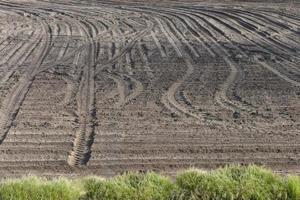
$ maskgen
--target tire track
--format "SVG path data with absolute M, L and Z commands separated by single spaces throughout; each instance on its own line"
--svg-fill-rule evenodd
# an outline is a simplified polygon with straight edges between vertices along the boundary
M 163 15 L 165 14 L 160 13 L 160 15 L 165 17 L 167 20 L 166 19 L 167 25 L 171 26 L 170 27 L 170 31 L 172 31 L 173 30 L 175 35 L 174 36 L 174 40 L 176 37 L 176 43 L 181 43 L 181 42 L 180 40 L 179 42 L 179 39 L 182 40 L 182 42 L 185 46 L 187 46 L 189 50 L 194 57 L 199 57 L 199 54 L 197 52 L 190 44 L 185 38 L 181 32 L 177 29 L 175 23 L 171 22 L 171 20 L 168 15 Z M 176 36 L 177 34 L 177 38 Z M 183 46 L 182 47 L 183 49 Z
M 275 69 L 265 62 L 261 61 L 259 61 L 256 57 L 255 59 L 258 64 L 259 62 L 259 64 L 273 73 L 287 82 L 298 87 L 300 87 L 300 82 L 296 81 L 293 80 L 289 78 Z
M 290 31 L 283 31 L 282 28 L 278 28 L 276 29 L 268 23 L 258 17 L 254 15 L 248 15 L 240 11 L 226 10 L 226 13 L 229 13 L 237 17 L 241 18 L 250 22 L 253 24 L 257 24 L 259 26 L 258 29 L 262 30 L 266 29 L 265 27 L 267 27 L 267 29 L 268 30 L 273 32 L 267 36 L 273 39 L 278 40 L 284 38 L 289 41 L 286 41 L 280 40 L 280 42 L 285 42 L 285 47 L 287 47 L 287 45 L 293 45 L 288 49 L 291 50 L 291 48 L 297 48 L 298 44 L 295 40 L 290 37 Z
M 66 29 L 66 36 L 63 36 L 64 38 L 66 37 L 66 40 L 64 40 L 64 43 L 63 43 L 61 48 L 57 56 L 57 60 L 59 60 L 63 58 L 63 57 L 66 53 L 68 49 L 69 44 L 71 36 L 72 36 L 72 31 L 70 25 L 67 23 L 65 23 Z
M 136 43 L 138 43 L 138 51 L 139 49 L 140 56 L 142 59 L 144 68 L 147 75 L 152 79 L 154 79 L 155 78 L 153 73 L 152 70 L 149 65 L 149 61 L 148 58 L 143 49 L 141 40 L 140 40 Z
M 216 38 L 215 38 L 211 36 L 206 36 L 206 40 L 213 44 L 211 48 L 220 56 L 222 56 L 222 57 L 226 63 L 230 68 L 230 74 L 227 78 L 225 82 L 220 86 L 220 91 L 217 92 L 215 96 L 218 103 L 224 107 L 234 112 L 237 110 L 243 111 L 247 111 L 252 112 L 252 109 L 247 107 L 244 105 L 240 105 L 228 99 L 227 95 L 227 91 L 231 89 L 236 81 L 237 78 L 239 73 L 240 73 L 237 66 L 230 58 L 230 54 L 217 42 L 216 43 Z M 192 28 L 189 24 L 190 23 L 186 22 L 186 26 L 188 26 Z M 207 29 L 206 32 L 210 32 Z M 205 36 L 204 32 L 202 35 Z
M 232 28 L 233 27 L 224 22 L 225 17 L 223 16 L 227 16 L 226 20 L 233 22 L 237 27 L 241 28 L 238 30 L 245 30 L 254 36 L 256 40 L 257 41 L 265 43 L 264 47 L 265 46 L 267 46 L 277 48 L 272 51 L 278 51 L 280 49 L 281 53 L 288 54 L 295 53 L 295 50 L 286 45 L 283 44 L 278 41 L 275 40 L 267 35 L 265 31 L 259 29 L 265 29 L 265 26 L 259 28 L 257 24 L 250 23 L 248 22 L 243 18 L 241 18 L 235 17 L 227 13 L 219 12 L 221 11 L 209 10 L 202 10 L 205 12 L 209 12 L 214 14 L 214 15 L 202 13 L 201 14 L 208 16 Z M 221 18 L 218 18 L 219 15 L 224 15 L 219 17 Z
M 201 13 L 201 9 L 199 9 L 194 11 L 196 14 L 200 14 L 214 20 L 228 28 L 233 30 L 237 33 L 241 35 L 242 37 L 252 41 L 257 46 L 270 52 L 274 53 L 279 57 L 283 59 L 287 59 L 281 54 L 283 53 L 286 55 L 287 51 L 283 50 L 284 52 L 277 52 L 277 49 L 270 49 L 268 48 L 273 47 L 273 45 L 265 38 L 259 34 L 254 32 L 253 30 L 259 29 L 257 27 L 245 22 L 241 19 L 237 19 L 235 18 L 236 21 L 225 18 L 217 18 L 218 15 L 213 15 L 205 13 L 204 12 L 208 10 L 203 10 Z M 228 22 L 233 23 L 237 28 L 238 26 L 239 30 L 230 25 L 229 26 Z M 259 44 L 264 42 L 264 45 Z M 247 32 L 249 35 L 248 37 L 246 34 Z M 215 11 L 209 11 L 212 12 L 217 12 Z M 243 30 L 243 32 L 241 31 L 240 30 Z M 253 39 L 251 38 L 256 37 Z M 251 28 L 248 27 L 250 26 Z M 261 42 L 256 42 L 259 41 Z
M 169 109 L 175 113 L 179 113 L 176 109 L 183 113 L 196 119 L 199 120 L 203 121 L 203 117 L 198 114 L 199 113 L 194 113 L 192 110 L 188 109 L 184 106 L 183 106 L 177 101 L 175 97 L 176 93 L 182 85 L 192 74 L 194 70 L 193 66 L 188 55 L 183 56 L 183 54 L 187 54 L 185 53 L 180 53 L 182 52 L 178 49 L 183 49 L 183 48 L 180 43 L 180 42 L 176 41 L 179 46 L 179 48 L 176 45 L 174 40 L 176 40 L 174 35 L 172 34 L 170 30 L 166 30 L 166 27 L 169 27 L 168 26 L 164 26 L 160 20 L 156 18 L 155 19 L 159 25 L 160 28 L 167 38 L 171 44 L 175 45 L 174 48 L 177 49 L 177 53 L 178 57 L 183 57 L 183 63 L 187 66 L 187 70 L 184 76 L 179 80 L 172 84 L 165 94 L 163 94 L 162 99 L 162 103 Z
M 144 37 L 148 32 L 150 32 L 153 26 L 153 25 L 151 22 L 146 29 L 142 31 L 141 31 L 134 36 L 132 38 L 120 52 L 121 53 L 117 54 L 110 59 L 110 60 L 106 62 L 101 65 L 98 64 L 100 64 L 100 60 L 97 60 L 95 64 L 100 66 L 96 69 L 96 74 L 100 73 L 101 71 L 110 66 L 118 62 L 119 62 L 119 60 L 123 58 L 124 54 L 125 56 L 131 48 L 132 50 L 132 48 L 140 38 Z
M 223 99 L 225 103 L 229 105 L 229 107 L 224 104 L 223 105 L 231 110 L 235 109 L 234 107 L 230 108 L 232 105 L 236 105 L 235 104 L 229 101 L 228 100 L 228 99 L 224 99 L 224 98 L 227 90 L 228 90 L 229 87 L 228 86 L 232 84 L 233 77 L 237 75 L 236 70 L 236 66 L 234 62 L 229 59 L 230 55 L 227 51 L 227 53 L 225 53 L 226 49 L 225 49 L 216 42 L 215 42 L 216 46 L 220 46 L 219 47 L 218 49 L 215 49 L 215 51 L 219 51 L 221 48 L 224 53 L 219 53 L 219 55 L 227 55 L 226 61 L 227 63 L 231 68 L 231 73 L 228 78 L 225 82 L 224 85 L 221 86 L 221 92 L 219 93 L 217 93 L 217 99 Z M 243 109 L 240 109 L 246 111 L 250 112 L 253 112 L 253 109 L 245 109 L 241 107 Z M 205 21 L 203 22 L 205 22 L 211 26 L 213 27 L 214 26 L 211 22 Z M 241 51 L 240 47 L 238 50 L 245 56 L 246 55 L 242 49 Z M 201 16 L 198 16 L 198 14 L 192 14 L 192 16 L 195 15 L 200 18 L 198 19 L 202 19 Z M 228 38 L 225 39 L 228 40 L 230 43 L 230 39 Z M 194 20 L 197 21 L 197 18 Z M 201 26 L 201 24 L 198 25 Z M 215 27 L 214 27 L 215 29 L 217 28 Z M 234 46 L 233 43 L 232 45 Z M 248 39 L 247 37 L 246 39 Z M 214 40 L 216 41 L 216 39 Z M 251 43 L 251 40 L 250 41 Z
M 48 63 L 44 63 L 43 66 L 37 73 L 38 74 L 42 72 L 50 69 L 60 64 L 63 64 L 64 62 L 68 62 L 68 60 L 87 48 L 88 46 L 97 41 L 102 37 L 105 35 L 106 35 L 111 32 L 111 31 L 117 27 L 117 24 L 113 24 L 113 26 L 111 26 L 109 30 L 99 33 L 98 35 L 90 40 L 86 43 L 80 46 L 61 59 L 53 63 L 49 62 Z
M 272 72 L 273 74 L 276 70 L 276 74 L 275 72 L 276 75 L 281 74 L 279 77 L 280 77 L 287 81 L 288 79 L 288 82 L 297 86 L 298 86 L 298 81 L 295 81 L 289 78 L 280 72 L 269 65 L 265 62 L 257 62 L 257 59 L 254 60 L 259 64 L 263 64 L 260 66 L 262 66 L 268 69 Z M 249 38 L 245 36 L 247 40 L 250 40 L 248 41 L 253 42 L 252 40 L 248 39 Z M 239 51 L 243 52 L 243 50 L 241 50 Z M 271 68 L 274 70 L 270 70 Z M 269 53 L 271 53 L 270 51 Z M 282 77 L 286 77 L 284 78 Z M 266 67 L 267 66 L 269 67 Z
M 5 75 L 1 78 L 0 82 L 0 86 L 4 85 L 12 76 L 20 66 L 21 65 L 25 62 L 35 49 L 40 43 L 41 41 L 41 39 L 36 39 L 38 40 L 33 40 L 33 41 L 24 45 L 23 47 L 24 48 L 19 50 L 20 53 L 13 59 L 12 63 L 8 64 L 7 63 L 7 67 L 4 70 Z M 37 36 L 40 38 L 41 38 L 41 36 Z
M 114 72 L 115 73 L 108 73 L 109 76 L 116 82 L 119 95 L 119 100 L 116 105 L 119 108 L 124 106 L 139 95 L 144 89 L 142 83 L 136 79 L 131 76 Z M 114 56 L 116 56 L 120 55 L 119 45 L 116 44 L 116 51 L 115 51 L 109 56 L 109 60 L 112 60 Z M 130 62 L 132 61 L 128 60 L 128 56 L 130 57 L 129 51 L 125 54 L 125 58 L 127 65 L 131 63 L 127 63 Z M 113 64 L 112 66 L 116 65 L 120 66 L 118 68 L 123 65 L 122 64 L 118 63 L 123 61 L 121 59 L 119 62 Z M 148 31 L 147 31 L 138 37 L 142 38 L 145 34 L 146 35 Z M 113 36 L 117 38 L 117 33 L 113 31 Z M 122 40 L 123 45 L 125 45 L 125 41 L 124 36 Z M 140 39 L 139 41 L 137 38 L 135 42 L 139 43 Z M 147 30 L 151 30 L 152 25 L 149 29 Z M 147 63 L 147 58 L 144 58 L 146 61 Z M 119 69 L 123 71 L 125 70 L 121 69 Z M 131 47 L 129 50 L 131 51 Z
M 166 53 L 163 49 L 158 38 L 157 39 L 156 32 L 155 31 L 151 31 L 151 35 L 156 45 L 159 50 L 160 54 L 162 58 L 166 58 L 167 57 Z
M 270 16 L 271 14 L 274 17 L 278 19 L 282 19 L 284 18 L 286 22 L 287 22 L 297 27 L 298 26 L 300 26 L 300 18 L 298 17 L 296 17 L 286 13 L 275 11 L 262 9 L 258 9 L 262 14 L 266 14 Z
M 79 90 L 77 100 L 79 127 L 75 134 L 75 138 L 73 144 L 73 148 L 69 156 L 67 161 L 70 166 L 77 167 L 84 165 L 88 162 L 91 155 L 91 147 L 93 143 L 94 134 L 95 118 L 95 96 L 94 90 L 95 84 L 94 82 L 95 74 L 96 46 L 93 41 L 92 32 L 87 29 L 88 25 L 82 21 L 77 23 L 82 29 L 87 37 L 87 41 L 89 45 L 86 54 L 86 64 L 82 71 L 83 75 L 79 86 Z
M 125 103 L 126 93 L 125 82 L 120 74 L 115 72 L 111 73 L 107 71 L 105 74 L 109 77 L 116 83 L 118 92 L 119 98 L 118 102 L 114 105 L 118 108 L 120 108 Z M 110 61 L 115 54 L 117 54 L 118 55 L 120 51 L 120 47 L 119 42 L 116 41 L 117 35 L 116 31 L 112 31 L 112 38 L 114 38 L 114 43 L 109 43 L 108 54 L 108 58 Z M 120 63 L 118 62 L 114 64 L 113 63 L 112 68 L 116 68 L 119 69 L 120 67 Z M 121 42 L 123 46 L 124 44 L 125 38 L 123 37 Z M 114 45 L 117 47 L 113 48 L 111 47 Z M 114 51 L 111 51 L 112 48 Z
M 13 90 L 6 98 L 3 103 L 3 107 L 1 111 L 0 122 L 0 144 L 2 143 L 9 131 L 12 126 L 13 122 L 16 117 L 21 106 L 31 85 L 34 80 L 36 72 L 42 64 L 49 51 L 51 42 L 51 35 L 49 35 L 49 26 L 41 20 L 42 26 L 44 33 L 43 41 L 42 41 L 40 49 L 38 54 L 31 64 L 31 66 L 20 80 L 19 83 Z
M 125 84 L 123 79 L 119 77 L 121 76 L 114 73 L 106 73 L 108 76 L 109 77 L 114 80 L 114 81 L 117 85 L 117 87 L 119 98 L 118 102 L 114 105 L 118 108 L 119 108 L 123 105 L 125 104 Z

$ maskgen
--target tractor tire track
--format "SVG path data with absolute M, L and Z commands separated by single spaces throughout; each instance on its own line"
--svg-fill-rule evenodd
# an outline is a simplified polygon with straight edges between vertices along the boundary
M 184 76 L 179 80 L 172 84 L 165 94 L 163 94 L 162 101 L 163 104 L 168 108 L 175 113 L 178 113 L 178 111 L 174 110 L 175 109 L 179 110 L 180 112 L 192 117 L 198 120 L 203 120 L 203 117 L 198 114 L 199 113 L 195 113 L 191 110 L 182 105 L 176 100 L 175 95 L 178 90 L 182 85 L 192 74 L 194 70 L 193 66 L 188 58 L 187 54 L 186 57 L 183 58 L 184 62 L 183 63 L 187 66 L 187 70 Z M 162 22 L 158 19 L 156 18 L 157 23 L 158 23 L 160 28 L 165 35 L 168 39 L 170 43 L 175 45 L 175 36 L 169 31 L 171 30 L 166 30 L 167 26 L 163 26 Z M 179 42 L 176 43 L 180 46 L 175 48 L 179 51 L 177 55 L 181 58 L 183 54 L 179 49 L 183 49 L 183 48 Z M 171 106 L 175 107 L 173 110 Z M 166 99 L 168 102 L 170 103 L 166 103 Z
M 32 61 L 31 66 L 21 79 L 19 83 L 13 90 L 10 94 L 4 101 L 4 105 L 1 111 L 0 122 L 0 144 L 2 143 L 9 131 L 12 126 L 13 122 L 16 117 L 30 87 L 33 82 L 35 77 L 35 73 L 39 68 L 47 55 L 49 51 L 51 43 L 51 35 L 49 35 L 49 26 L 42 21 L 42 25 L 44 33 L 43 41 L 42 42 L 39 53 L 36 57 L 38 58 Z
M 240 105 L 228 99 L 227 95 L 227 91 L 229 91 L 231 87 L 232 88 L 237 87 L 235 86 L 234 86 L 239 73 L 240 73 L 237 66 L 234 62 L 229 59 L 229 54 L 218 42 L 217 43 L 215 38 L 207 36 L 206 39 L 207 40 L 214 44 L 212 47 L 213 51 L 218 53 L 218 55 L 225 55 L 227 56 L 222 56 L 224 60 L 230 68 L 230 74 L 225 81 L 220 87 L 220 91 L 216 93 L 216 99 L 218 103 L 224 107 L 234 112 L 237 110 L 253 112 L 251 111 L 253 110 L 248 108 L 244 105 Z M 186 26 L 189 26 L 189 23 L 186 23 Z M 208 29 L 207 32 L 209 32 Z
M 92 32 L 87 29 L 88 25 L 83 23 L 83 21 L 77 23 L 82 29 L 87 37 L 87 41 L 89 45 L 86 54 L 86 59 L 87 63 L 83 69 L 83 75 L 80 83 L 78 95 L 77 100 L 79 126 L 75 134 L 75 138 L 73 144 L 73 148 L 69 156 L 67 161 L 69 165 L 75 167 L 79 167 L 87 164 L 91 155 L 91 147 L 93 143 L 95 120 L 95 97 L 94 90 L 95 84 L 94 82 L 95 74 L 96 46 L 93 40 Z
M 258 64 L 262 64 L 262 66 L 268 69 L 274 73 L 274 74 L 279 75 L 277 74 L 281 74 L 279 77 L 283 78 L 284 79 L 284 80 L 288 80 L 288 82 L 297 86 L 299 85 L 296 83 L 300 83 L 298 81 L 294 81 L 286 76 L 286 75 L 283 74 L 266 63 L 264 62 L 258 62 Z M 267 64 L 269 67 L 266 67 Z M 277 72 L 275 73 L 274 72 L 275 70 Z M 274 70 L 270 70 L 271 68 Z M 242 52 L 244 51 L 242 50 L 241 50 Z M 257 59 L 254 60 L 257 61 Z M 250 41 L 252 41 L 251 39 Z M 284 78 L 283 77 L 286 77 Z

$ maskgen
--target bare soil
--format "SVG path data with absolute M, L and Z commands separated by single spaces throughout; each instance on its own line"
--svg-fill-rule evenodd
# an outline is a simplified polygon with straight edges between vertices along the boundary
M 293 1 L 276 3 L 226 3 L 202 1 L 177 2 L 89 1 L 0 1 L 0 177 L 16 177 L 28 174 L 48 176 L 74 176 L 91 174 L 110 176 L 130 170 L 146 171 L 151 170 L 172 174 L 181 168 L 194 167 L 210 169 L 233 163 L 248 164 L 252 163 L 265 165 L 280 173 L 300 173 L 300 22 L 299 5 Z

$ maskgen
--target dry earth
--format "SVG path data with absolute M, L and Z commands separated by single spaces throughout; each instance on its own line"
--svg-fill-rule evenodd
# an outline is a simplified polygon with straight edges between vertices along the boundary
M 238 3 L 230 4 L 199 2 L 182 3 L 170 2 L 159 3 L 103 1 L 30 1 L 0 1 L 0 101 L 1 105 L 0 128 L 0 177 L 20 176 L 28 173 L 49 176 L 68 176 L 92 174 L 110 176 L 129 170 L 156 170 L 171 174 L 179 169 L 193 166 L 208 169 L 232 163 L 253 163 L 266 165 L 281 173 L 291 172 L 300 173 L 300 17 L 298 4 L 274 4 Z

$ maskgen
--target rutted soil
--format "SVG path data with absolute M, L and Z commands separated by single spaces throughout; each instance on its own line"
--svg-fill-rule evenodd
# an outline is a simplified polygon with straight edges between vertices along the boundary
M 253 3 L 245 4 L 216 4 L 204 2 L 148 4 L 135 2 L 121 3 L 114 1 L 61 1 L 54 3 L 46 1 L 22 1 L 16 2 L 0 1 L 0 153 L 0 177 L 8 177 L 35 174 L 49 176 L 71 176 L 91 174 L 110 176 L 130 170 L 156 170 L 171 174 L 179 169 L 193 166 L 208 169 L 232 163 L 253 163 L 266 165 L 279 172 L 300 172 L 300 24 L 299 7 L 295 4 L 291 12 L 283 12 L 281 5 L 258 6 Z

